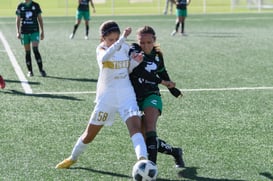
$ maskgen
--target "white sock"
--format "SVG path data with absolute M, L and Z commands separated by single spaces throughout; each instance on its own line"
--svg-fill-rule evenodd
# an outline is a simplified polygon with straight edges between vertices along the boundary
M 81 137 L 80 137 L 74 146 L 74 147 L 71 154 L 70 158 L 73 160 L 77 160 L 78 158 L 84 151 L 87 146 L 87 144 L 84 144 L 82 141 Z
M 135 134 L 131 137 L 131 141 L 132 140 L 136 155 L 138 160 L 141 158 L 143 158 L 147 159 L 147 148 L 142 134 L 141 133 L 137 133 Z

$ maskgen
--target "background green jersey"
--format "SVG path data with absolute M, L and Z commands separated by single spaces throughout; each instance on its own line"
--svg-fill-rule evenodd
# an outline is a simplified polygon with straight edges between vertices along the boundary
M 90 0 L 81 0 L 79 4 L 78 9 L 80 11 L 89 11 L 89 4 Z
M 22 34 L 26 34 L 35 32 L 39 32 L 39 26 L 37 18 L 39 14 L 43 13 L 42 12 L 40 8 L 39 4 L 33 1 L 28 2 L 30 3 L 25 3 L 23 2 L 19 4 L 16 11 L 16 15 L 21 17 L 21 32 Z

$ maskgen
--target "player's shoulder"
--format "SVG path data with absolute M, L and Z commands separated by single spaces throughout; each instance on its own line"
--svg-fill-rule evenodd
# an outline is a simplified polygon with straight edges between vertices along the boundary
M 96 48 L 96 52 L 99 53 L 101 51 L 106 51 L 107 49 L 107 47 L 101 42 Z
M 34 1 L 32 1 L 32 4 L 40 4 L 38 2 Z
M 154 46 L 154 51 L 158 54 L 163 55 L 163 53 L 161 49 L 159 44 L 158 44 Z
M 38 7 L 40 7 L 39 3 L 34 1 L 32 1 L 32 5 Z
M 26 5 L 25 4 L 24 2 L 20 2 L 17 7 L 19 8 Z

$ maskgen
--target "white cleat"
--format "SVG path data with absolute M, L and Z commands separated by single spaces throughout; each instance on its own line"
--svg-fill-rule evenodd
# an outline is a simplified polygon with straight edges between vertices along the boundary
M 177 31 L 174 30 L 171 34 L 171 36 L 175 36 L 177 32 Z
M 74 38 L 74 34 L 72 33 L 69 37 L 69 39 L 73 39 Z

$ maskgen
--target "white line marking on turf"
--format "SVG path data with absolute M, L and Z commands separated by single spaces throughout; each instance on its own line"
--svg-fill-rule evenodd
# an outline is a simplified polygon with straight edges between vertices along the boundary
M 260 90 L 273 90 L 273 87 L 236 87 L 232 88 L 208 88 L 190 89 L 179 89 L 183 92 L 197 92 L 212 91 L 210 92 L 217 91 L 236 91 L 253 90 L 255 91 Z M 51 95 L 62 95 L 75 94 L 73 95 L 80 94 L 96 94 L 96 91 L 83 91 L 79 92 L 47 92 L 33 93 L 36 95 L 48 94 Z M 163 92 L 168 92 L 167 88 L 160 91 Z
M 7 41 L 1 31 L 0 34 L 0 39 L 1 39 L 7 53 L 9 57 L 10 62 L 11 62 L 18 77 L 24 90 L 26 94 L 32 94 L 33 92 L 28 82 L 28 81 L 25 76 L 16 59 Z
M 199 91 L 197 92 L 205 91 L 234 91 L 249 90 L 273 90 L 273 87 L 236 87 L 232 88 L 209 88 L 193 89 L 182 89 L 182 91 L 189 92 Z

